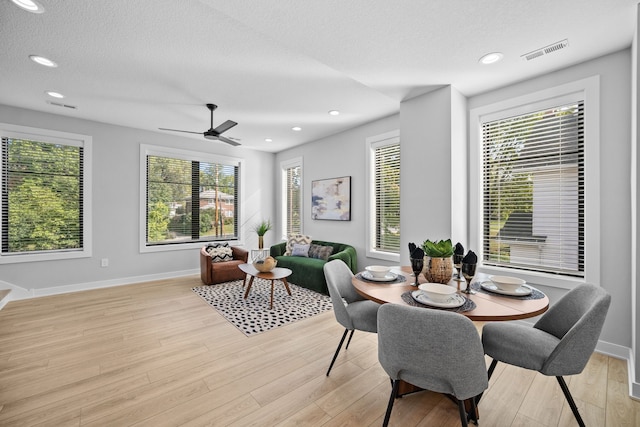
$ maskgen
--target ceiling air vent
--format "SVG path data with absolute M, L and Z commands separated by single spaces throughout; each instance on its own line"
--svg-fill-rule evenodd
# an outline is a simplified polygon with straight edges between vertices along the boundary
M 568 40 L 567 39 L 554 43 L 550 45 L 533 51 L 523 55 L 521 55 L 521 58 L 526 61 L 529 61 L 537 58 L 557 51 L 566 48 L 568 45 Z
M 52 101 L 45 101 L 49 104 L 55 106 L 67 108 L 72 109 L 77 109 L 77 107 L 72 105 L 65 104 Z

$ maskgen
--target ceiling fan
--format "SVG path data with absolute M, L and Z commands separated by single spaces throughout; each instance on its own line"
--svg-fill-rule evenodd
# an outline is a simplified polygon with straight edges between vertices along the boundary
M 211 115 L 211 123 L 210 127 L 207 131 L 203 132 L 199 132 L 182 130 L 175 129 L 159 128 L 161 130 L 181 132 L 188 133 L 198 134 L 202 134 L 206 138 L 212 140 L 219 140 L 234 146 L 240 145 L 240 143 L 228 138 L 221 136 L 221 134 L 233 127 L 237 125 L 237 123 L 233 121 L 229 120 L 226 121 L 217 127 L 213 129 L 213 111 L 217 109 L 217 105 L 213 104 L 205 104 L 210 111 Z

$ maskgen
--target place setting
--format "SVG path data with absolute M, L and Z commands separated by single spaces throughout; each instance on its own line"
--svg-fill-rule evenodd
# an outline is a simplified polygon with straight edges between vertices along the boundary
M 406 292 L 402 294 L 403 301 L 409 305 L 428 308 L 443 309 L 459 312 L 463 312 L 473 310 L 476 306 L 474 302 L 457 291 L 455 287 L 448 285 L 437 283 L 423 283 L 418 285 L 418 289 Z
M 527 284 L 525 280 L 517 277 L 498 275 L 490 275 L 487 280 L 478 281 L 471 284 L 471 288 L 477 291 L 485 291 L 485 293 L 495 294 L 507 297 L 521 299 L 539 299 L 544 298 L 545 294 L 533 287 Z
M 365 267 L 365 271 L 357 273 L 356 276 L 358 279 L 373 283 L 389 284 L 405 282 L 406 280 L 405 276 L 399 273 L 393 271 L 393 268 L 388 266 L 374 265 Z

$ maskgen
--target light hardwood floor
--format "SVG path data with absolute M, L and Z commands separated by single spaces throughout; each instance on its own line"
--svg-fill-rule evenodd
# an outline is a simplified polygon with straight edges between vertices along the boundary
M 349 349 L 341 354 L 329 378 L 324 375 L 343 330 L 330 312 L 252 337 L 244 336 L 189 289 L 200 284 L 198 276 L 11 302 L 0 311 L 0 426 L 198 426 L 202 425 L 259 426 L 381 426 L 391 386 L 377 360 L 377 335 L 356 332 Z M 570 426 L 577 425 L 555 379 L 500 363 L 479 406 L 481 426 Z M 626 362 L 595 353 L 583 373 L 566 379 L 588 426 L 640 426 L 640 403 L 628 397 Z M 392 426 L 459 426 L 457 407 L 450 400 L 432 392 L 419 392 L 396 401 L 391 420 Z

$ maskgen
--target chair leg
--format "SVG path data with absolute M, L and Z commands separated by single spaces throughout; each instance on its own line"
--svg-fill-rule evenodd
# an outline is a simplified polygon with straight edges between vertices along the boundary
M 462 427 L 466 427 L 468 426 L 467 419 L 467 413 L 465 409 L 464 403 L 461 399 L 457 399 L 461 424 Z
M 343 344 L 347 334 L 349 330 L 345 329 L 339 344 L 336 350 L 330 365 L 326 374 L 326 376 L 329 376 L 329 374 L 334 364 Z
M 586 427 L 580 415 L 577 407 L 567 386 L 562 376 L 556 376 L 557 379 L 564 394 L 566 399 L 569 404 L 579 426 L 582 427 Z
M 492 361 L 488 370 L 488 379 L 489 381 L 494 371 L 498 361 L 496 359 L 492 359 Z
M 498 361 L 496 359 L 492 359 L 492 361 L 488 370 L 488 379 L 489 381 L 494 371 Z M 475 404 L 477 405 L 480 401 L 483 395 L 483 393 L 481 393 L 473 399 Z
M 389 422 L 390 417 L 393 405 L 398 392 L 400 381 L 401 380 L 392 380 L 392 385 L 393 383 L 392 389 L 384 419 L 383 423 L 383 427 L 387 427 Z
M 476 425 L 478 425 L 479 421 L 478 411 L 476 398 L 471 398 L 469 400 L 471 408 L 469 412 L 468 413 L 467 420 L 470 421 Z M 483 394 L 480 394 L 480 398 L 481 396 Z
M 355 329 L 353 329 L 350 334 L 349 339 L 348 338 L 347 344 L 345 348 L 345 350 L 348 349 L 350 343 L 355 331 Z

